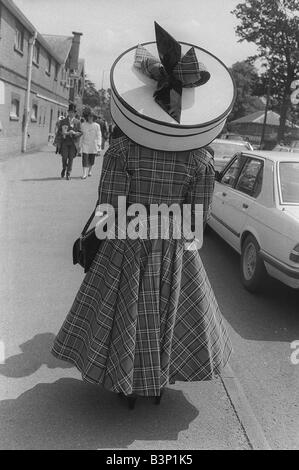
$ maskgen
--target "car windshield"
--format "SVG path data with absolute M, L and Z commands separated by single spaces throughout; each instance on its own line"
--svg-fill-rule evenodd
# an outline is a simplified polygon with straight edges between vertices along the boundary
M 299 161 L 294 162 L 280 162 L 279 166 L 280 186 L 282 198 L 282 203 L 287 204 L 299 204 Z
M 220 158 L 224 156 L 231 156 L 231 157 L 235 154 L 239 152 L 251 150 L 250 146 L 246 143 L 242 144 L 241 142 L 237 144 L 225 142 L 227 143 L 213 142 L 210 145 L 214 151 L 214 158 Z

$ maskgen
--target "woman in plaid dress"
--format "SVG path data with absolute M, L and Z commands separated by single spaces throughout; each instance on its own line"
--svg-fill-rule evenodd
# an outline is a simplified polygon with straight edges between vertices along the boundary
M 185 250 L 185 239 L 154 240 L 130 239 L 104 240 L 81 286 L 70 311 L 55 341 L 53 352 L 58 358 L 74 363 L 81 372 L 83 379 L 96 384 L 101 384 L 109 390 L 127 395 L 160 396 L 161 390 L 168 384 L 177 381 L 200 381 L 216 377 L 229 359 L 231 346 L 216 300 L 198 251 Z M 212 156 L 204 149 L 188 152 L 155 152 L 135 144 L 126 137 L 115 139 L 105 155 L 99 190 L 99 203 L 108 203 L 117 208 L 118 196 L 126 196 L 129 205 L 137 202 L 147 205 L 164 203 L 168 204 L 190 202 L 194 204 L 203 204 L 205 220 L 211 201 L 214 182 L 214 170 Z
M 145 238 L 119 237 L 103 240 L 91 266 L 83 281 L 72 306 L 56 338 L 52 351 L 54 355 L 75 365 L 86 381 L 104 386 L 108 390 L 130 397 L 129 405 L 133 407 L 136 396 L 153 397 L 159 403 L 164 387 L 177 381 L 201 381 L 217 377 L 229 359 L 232 348 L 219 308 L 198 251 L 186 249 L 186 238 L 174 236 L 174 218 L 169 218 L 169 237 Z M 125 195 L 128 207 L 137 202 L 148 208 L 153 204 L 177 204 L 181 207 L 185 204 L 202 204 L 204 221 L 206 221 L 212 198 L 215 174 L 212 156 L 206 148 L 182 151 L 164 150 L 153 150 L 136 142 L 139 137 L 132 139 L 124 135 L 113 140 L 104 158 L 99 188 L 99 204 L 109 203 L 117 210 L 119 197 Z M 148 230 L 149 219 L 145 222 Z M 203 139 L 203 131 L 198 140 Z M 134 126 L 128 127 L 130 133 Z M 171 139 L 167 137 L 166 146 Z

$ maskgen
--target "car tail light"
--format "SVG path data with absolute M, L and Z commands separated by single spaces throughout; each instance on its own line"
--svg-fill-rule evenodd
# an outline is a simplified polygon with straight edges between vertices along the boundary
M 297 244 L 292 251 L 290 255 L 290 260 L 295 262 L 299 263 L 299 244 Z

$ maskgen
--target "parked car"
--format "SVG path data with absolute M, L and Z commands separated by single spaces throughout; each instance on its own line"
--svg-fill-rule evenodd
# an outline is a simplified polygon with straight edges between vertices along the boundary
M 295 153 L 299 153 L 299 140 L 295 141 L 294 141 L 291 143 L 290 152 Z
M 279 144 L 274 147 L 273 151 L 284 152 L 290 152 L 291 150 L 292 149 L 288 146 L 282 145 Z
M 273 150 L 273 151 L 288 152 L 295 153 L 299 153 L 299 141 L 296 141 L 292 143 L 291 146 L 277 145 L 275 147 Z
M 225 140 L 241 141 L 242 142 L 247 141 L 241 135 L 233 133 L 222 133 L 219 138 Z
M 253 150 L 252 146 L 247 142 L 235 141 L 220 139 L 215 139 L 209 146 L 213 149 L 214 154 L 215 170 L 221 171 L 227 163 L 228 163 L 235 153 L 244 151 Z
M 291 143 L 291 148 L 295 148 L 299 149 L 299 140 L 296 140 Z
M 210 217 L 207 224 L 241 255 L 241 279 L 245 287 L 250 291 L 254 292 L 260 290 L 267 274 L 293 288 L 299 289 L 299 155 L 295 158 L 288 153 L 268 151 L 258 151 L 254 152 L 243 152 L 236 155 L 221 173 L 217 173 Z

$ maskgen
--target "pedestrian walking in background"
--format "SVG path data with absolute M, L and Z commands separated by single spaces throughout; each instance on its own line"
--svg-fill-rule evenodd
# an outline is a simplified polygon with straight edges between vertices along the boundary
M 82 158 L 83 174 L 82 179 L 86 179 L 87 177 L 91 175 L 92 168 L 94 164 L 96 155 L 101 149 L 102 140 L 101 129 L 100 125 L 96 121 L 95 123 L 96 118 L 95 114 L 90 110 L 85 110 L 83 114 L 85 121 L 81 126 L 82 130 L 82 135 L 80 144 L 81 146 Z
M 55 340 L 52 352 L 57 357 L 75 364 L 85 380 L 127 397 L 130 409 L 134 407 L 137 396 L 152 397 L 158 405 L 165 387 L 178 381 L 201 381 L 217 377 L 229 359 L 232 348 L 222 316 L 204 267 L 194 238 L 186 235 L 170 211 L 166 228 L 161 217 L 151 215 L 152 205 L 166 204 L 169 208 L 176 203 L 181 210 L 188 203 L 192 209 L 193 228 L 198 205 L 202 206 L 204 222 L 207 217 L 213 193 L 215 173 L 212 156 L 205 146 L 219 134 L 234 103 L 234 85 L 228 70 L 217 58 L 201 48 L 196 48 L 201 60 L 197 60 L 195 49 L 181 45 L 156 23 L 156 43 L 147 44 L 149 51 L 142 46 L 136 46 L 134 61 L 131 50 L 123 53 L 115 62 L 112 76 L 113 98 L 111 109 L 113 120 L 124 133 L 113 140 L 104 157 L 98 193 L 99 203 L 112 205 L 117 214 L 119 196 L 126 197 L 127 207 L 137 203 L 142 204 L 146 214 L 141 219 L 134 216 L 127 217 L 127 223 L 134 221 L 139 228 L 143 226 L 142 236 L 131 237 L 118 228 L 115 239 L 108 238 L 103 241 L 85 277 L 68 315 Z M 148 81 L 148 91 L 138 73 L 132 73 L 132 66 L 155 80 Z M 176 74 L 165 81 L 165 66 L 170 74 L 176 65 Z M 153 222 L 158 229 L 159 237 L 150 237 Z M 158 83 L 163 89 L 161 94 L 157 94 L 156 87 Z M 168 60 L 161 65 L 156 48 L 161 59 Z M 183 107 L 182 99 L 187 100 L 188 106 Z M 214 79 L 205 87 L 211 75 Z M 180 236 L 174 235 L 179 226 Z M 209 71 L 203 64 L 207 61 Z M 135 94 L 138 89 L 138 100 Z
M 113 123 L 111 123 L 113 122 L 109 123 L 108 127 L 108 131 L 109 137 L 108 136 L 109 145 L 111 144 L 112 138 L 113 127 Z
M 82 157 L 82 134 L 78 141 L 78 148 L 77 155 L 80 157 Z M 83 118 L 83 114 L 80 118 L 81 128 L 82 131 L 82 125 L 85 121 L 84 116 Z
M 64 178 L 66 174 L 66 179 L 70 181 L 73 161 L 79 149 L 79 141 L 82 134 L 80 120 L 75 118 L 76 108 L 73 104 L 70 104 L 68 110 L 68 116 L 59 122 L 59 139 L 61 139 L 61 145 L 62 165 L 61 178 Z
M 62 141 L 61 137 L 62 137 L 59 131 L 59 127 L 60 123 L 64 118 L 64 117 L 62 114 L 58 119 L 55 125 L 55 135 L 54 139 L 53 144 L 56 148 L 55 154 L 60 154 L 61 152 L 61 145 Z

